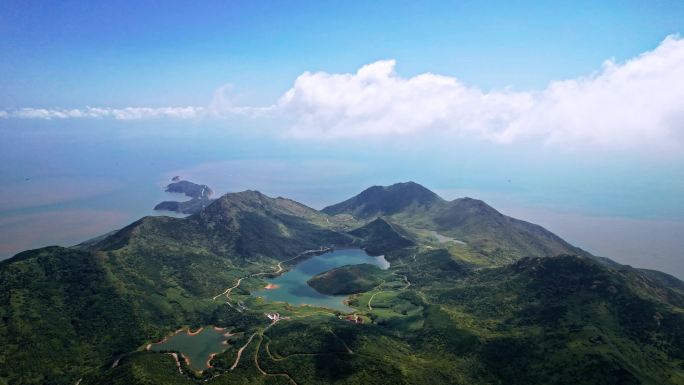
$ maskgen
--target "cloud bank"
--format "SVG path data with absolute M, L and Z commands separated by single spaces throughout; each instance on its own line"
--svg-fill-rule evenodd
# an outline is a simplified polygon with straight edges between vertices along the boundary
M 452 137 L 467 137 L 499 143 L 510 143 L 533 140 L 561 146 L 627 150 L 643 148 L 678 152 L 684 150 L 684 39 L 669 35 L 658 47 L 623 63 L 608 60 L 593 74 L 575 79 L 551 82 L 545 89 L 535 91 L 485 90 L 464 84 L 456 78 L 429 73 L 406 78 L 395 72 L 395 60 L 378 61 L 364 66 L 354 73 L 333 74 L 324 72 L 305 72 L 296 79 L 293 86 L 270 107 L 235 106 L 224 94 L 224 88 L 219 89 L 208 107 L 123 108 L 47 109 L 25 109 L 0 112 L 0 118 L 40 119 L 91 118 L 112 118 L 122 120 L 159 118 L 189 119 L 246 116 L 285 125 L 286 134 L 297 138 L 326 139 L 440 134 Z
M 456 78 L 427 73 L 404 79 L 396 73 L 394 60 L 379 61 L 365 66 L 353 74 L 305 73 L 297 78 L 294 85 L 278 102 L 278 109 L 292 114 L 297 117 L 290 133 L 300 137 L 336 138 L 445 132 L 458 136 L 469 136 L 502 143 L 541 138 L 544 142 L 571 146 L 586 145 L 623 149 L 647 146 L 668 149 L 681 149 L 684 142 L 684 39 L 669 35 L 655 50 L 640 55 L 622 64 L 608 60 L 596 74 L 575 79 L 553 82 L 544 90 L 524 92 L 512 91 L 486 91 L 465 85 Z

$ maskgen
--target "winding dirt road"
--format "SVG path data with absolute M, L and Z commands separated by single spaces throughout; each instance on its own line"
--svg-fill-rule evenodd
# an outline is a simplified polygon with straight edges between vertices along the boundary
M 371 303 L 374 297 L 378 294 L 382 292 L 383 291 L 379 291 L 375 293 L 369 298 L 367 305 L 367 306 L 370 311 L 374 310 L 373 309 L 371 305 Z
M 258 355 L 263 338 L 263 331 L 261 335 L 260 333 L 260 338 L 258 343 L 254 357 L 254 362 L 257 369 L 262 375 L 267 376 L 278 376 L 287 378 L 292 384 L 299 385 L 288 373 L 284 372 L 274 373 L 270 373 L 263 370 L 260 366 L 258 360 Z
M 236 359 L 232 366 L 230 368 L 231 371 L 235 369 L 239 363 L 242 354 L 245 348 L 250 344 L 252 340 L 258 333 L 256 332 L 251 335 L 246 344 L 239 349 L 237 353 Z

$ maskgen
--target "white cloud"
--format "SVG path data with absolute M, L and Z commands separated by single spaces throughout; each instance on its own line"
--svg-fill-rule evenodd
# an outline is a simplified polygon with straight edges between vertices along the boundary
M 204 116 L 207 108 L 187 106 L 189 107 L 140 107 L 110 108 L 88 107 L 81 109 L 65 109 L 55 108 L 51 109 L 41 108 L 25 108 L 7 111 L 0 111 L 0 118 L 31 119 L 43 119 L 47 120 L 56 119 L 87 118 L 113 118 L 119 120 L 129 120 L 163 118 L 192 119 Z
M 528 92 L 500 91 L 486 91 L 465 85 L 455 78 L 427 73 L 408 78 L 401 77 L 394 70 L 394 60 L 379 61 L 365 66 L 353 74 L 305 73 L 297 78 L 294 85 L 277 103 L 277 109 L 296 117 L 289 133 L 298 137 L 329 138 L 361 137 L 441 132 L 458 136 L 475 137 L 502 143 L 533 139 L 563 146 L 594 146 L 604 148 L 627 149 L 646 146 L 669 150 L 682 148 L 684 144 L 684 39 L 669 35 L 656 49 L 623 63 L 606 61 L 601 70 L 591 76 L 551 83 L 545 90 Z
M 455 78 L 427 73 L 406 79 L 401 77 L 394 72 L 395 61 L 386 59 L 364 66 L 354 74 L 305 73 L 297 78 L 293 87 L 278 101 L 277 108 L 298 117 L 291 133 L 297 136 L 332 137 L 345 137 L 408 134 L 432 129 L 447 130 L 460 129 L 464 134 L 495 135 L 503 119 L 509 116 L 516 116 L 531 107 L 532 95 L 525 93 L 495 92 L 486 94 L 477 89 L 464 86 Z
M 655 49 L 622 63 L 607 60 L 600 70 L 586 77 L 553 82 L 543 90 L 521 92 L 506 90 L 484 91 L 479 88 L 465 85 L 456 78 L 428 73 L 406 78 L 395 73 L 395 60 L 384 60 L 365 65 L 355 73 L 332 74 L 324 72 L 305 72 L 296 79 L 293 86 L 275 104 L 264 107 L 238 106 L 227 94 L 228 85 L 218 89 L 208 107 L 119 108 L 51 109 L 27 109 L 0 111 L 0 118 L 64 119 L 69 118 L 111 118 L 122 120 L 161 118 L 188 119 L 245 116 L 285 126 L 286 133 L 294 137 L 320 139 L 356 138 L 426 134 L 430 135 L 441 134 L 451 138 L 466 137 L 501 143 L 509 143 L 533 140 L 563 147 L 572 147 L 625 150 L 642 149 L 676 151 L 684 150 L 684 39 L 670 35 Z

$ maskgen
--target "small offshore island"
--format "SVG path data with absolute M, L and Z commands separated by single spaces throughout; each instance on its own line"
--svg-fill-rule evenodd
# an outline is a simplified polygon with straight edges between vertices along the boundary
M 160 211 L 169 211 L 184 214 L 193 214 L 200 211 L 207 206 L 214 200 L 209 197 L 214 193 L 209 186 L 197 184 L 186 180 L 181 180 L 179 176 L 175 176 L 170 184 L 165 187 L 165 192 L 183 194 L 191 199 L 187 201 L 163 201 L 155 206 L 153 210 Z
M 313 288 L 319 293 L 329 295 L 346 295 L 359 293 L 369 291 L 381 284 L 385 275 L 384 271 L 376 265 L 365 263 L 364 264 L 348 265 L 339 267 L 317 274 L 308 280 L 307 284 Z

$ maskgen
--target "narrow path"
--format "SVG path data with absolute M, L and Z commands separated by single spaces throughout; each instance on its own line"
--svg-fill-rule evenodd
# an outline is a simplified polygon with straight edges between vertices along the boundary
M 214 300 L 219 297 L 223 295 L 224 295 L 228 298 L 232 290 L 238 287 L 243 279 L 247 278 L 248 277 L 243 277 L 238 279 L 235 285 L 231 287 L 226 289 L 224 292 L 217 295 L 212 298 L 212 300 Z
M 265 346 L 265 350 L 267 351 L 267 354 L 271 360 L 276 361 L 276 362 L 286 360 L 292 357 L 308 356 L 325 355 L 348 354 L 353 354 L 353 352 L 329 352 L 307 353 L 293 353 L 283 357 L 284 356 L 274 357 L 270 351 L 270 341 L 268 341 Z
M 258 334 L 259 333 L 255 332 L 250 337 L 245 345 L 243 346 L 238 350 L 236 359 L 230 369 L 231 371 L 235 369 L 239 363 L 242 354 L 244 350 L 251 342 L 254 337 L 254 336 Z
M 354 353 L 351 349 L 342 338 L 341 338 L 331 329 L 328 331 L 339 340 L 345 348 L 349 354 L 354 354 Z
M 263 370 L 260 366 L 258 360 L 258 356 L 260 349 L 261 344 L 263 340 L 263 333 L 265 330 L 259 335 L 260 338 L 256 350 L 254 357 L 254 362 L 257 369 L 262 375 L 267 376 L 278 376 L 287 378 L 292 384 L 298 385 L 296 381 L 286 372 L 274 373 L 270 373 Z
M 265 328 L 263 330 L 255 332 L 251 335 L 246 344 L 239 349 L 237 353 L 236 359 L 232 366 L 231 366 L 230 370 L 234 370 L 237 366 L 239 363 L 242 354 L 245 348 L 250 344 L 252 340 L 256 335 L 263 336 L 263 333 L 276 324 L 280 320 L 275 320 Z M 258 355 L 258 351 L 257 349 L 257 353 Z
M 376 292 L 369 298 L 368 303 L 367 305 L 368 309 L 372 311 L 372 308 L 371 303 L 374 297 L 378 294 L 384 291 L 380 290 L 379 291 L 386 282 L 384 279 L 380 284 L 375 287 L 374 290 L 379 290 Z
M 428 299 L 426 295 L 421 291 L 419 290 L 415 292 L 421 297 L 421 298 L 424 302 L 428 304 L 432 304 Z
M 325 253 L 333 250 L 332 248 L 326 247 L 322 247 L 319 249 L 313 249 L 304 251 L 293 257 L 289 259 L 282 261 L 277 264 L 278 270 L 275 272 L 270 274 L 279 274 L 283 269 L 282 264 L 296 259 L 306 255 L 308 254 L 317 253 Z M 260 275 L 267 274 L 269 273 L 259 273 L 254 275 Z
M 121 358 L 117 358 L 111 366 L 111 368 L 115 368 L 117 367 L 119 363 Z
M 370 311 L 374 310 L 373 309 L 371 305 L 371 303 L 374 297 L 378 294 L 382 292 L 383 291 L 377 291 L 379 292 L 375 292 L 369 299 L 367 306 Z
M 309 356 L 335 354 L 355 354 L 344 341 L 336 334 L 331 330 L 328 331 L 341 342 L 345 348 L 347 352 L 332 352 L 310 353 L 297 353 L 291 354 L 285 357 L 280 357 L 276 358 L 270 351 L 270 339 L 266 342 L 265 349 L 268 356 L 272 361 L 282 361 L 292 357 L 301 356 Z M 261 345 L 264 339 L 266 330 L 275 324 L 275 322 L 265 329 L 259 334 L 260 339 L 257 346 L 254 358 L 255 365 L 257 369 L 262 375 L 269 376 L 279 376 L 287 378 L 292 384 L 298 385 L 296 381 L 286 372 L 272 373 L 267 372 L 260 367 L 258 359 L 258 354 L 259 354 Z

